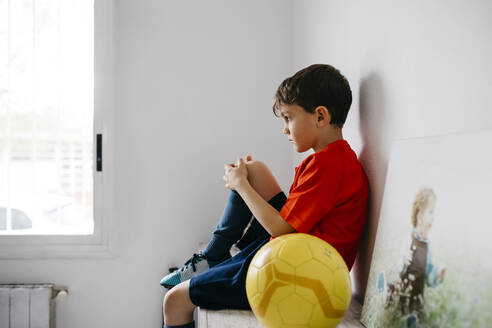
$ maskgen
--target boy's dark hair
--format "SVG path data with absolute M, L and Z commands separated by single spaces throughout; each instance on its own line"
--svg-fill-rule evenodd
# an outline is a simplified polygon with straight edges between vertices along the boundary
M 331 118 L 330 124 L 335 125 L 342 128 L 345 122 L 350 107 L 352 102 L 352 94 L 349 83 L 339 70 L 330 65 L 322 64 L 314 64 L 303 69 L 283 81 L 278 88 L 275 95 L 275 102 L 273 106 L 273 111 L 275 116 L 279 117 L 278 111 L 281 104 L 296 104 L 302 107 L 306 112 L 311 113 L 319 106 L 325 106 L 329 111 Z

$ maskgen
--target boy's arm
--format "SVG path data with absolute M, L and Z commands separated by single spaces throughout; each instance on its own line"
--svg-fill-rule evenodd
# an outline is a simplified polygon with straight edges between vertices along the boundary
M 254 216 L 267 231 L 274 237 L 289 233 L 296 231 L 291 225 L 280 216 L 279 212 L 260 196 L 250 184 L 248 180 L 244 178 L 235 190 L 238 192 L 249 208 Z

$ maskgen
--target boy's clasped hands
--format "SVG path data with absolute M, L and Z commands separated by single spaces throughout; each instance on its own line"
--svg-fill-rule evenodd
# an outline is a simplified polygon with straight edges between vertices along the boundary
M 252 161 L 251 155 L 247 155 L 244 161 L 243 158 L 239 158 L 235 164 L 234 163 L 224 164 L 225 173 L 223 179 L 225 182 L 225 187 L 232 190 L 236 190 L 241 184 L 247 181 L 248 173 L 246 165 L 247 162 Z

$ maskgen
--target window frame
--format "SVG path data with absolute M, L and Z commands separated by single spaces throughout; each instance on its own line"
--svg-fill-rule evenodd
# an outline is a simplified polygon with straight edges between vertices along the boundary
M 94 0 L 94 109 L 93 142 L 93 161 L 94 233 L 90 235 L 0 235 L 0 259 L 65 258 L 115 257 L 112 223 L 113 213 L 113 197 L 114 193 L 112 142 L 114 102 L 113 92 L 114 88 L 114 27 L 114 0 Z M 96 171 L 96 134 L 102 134 L 103 168 L 102 172 Z

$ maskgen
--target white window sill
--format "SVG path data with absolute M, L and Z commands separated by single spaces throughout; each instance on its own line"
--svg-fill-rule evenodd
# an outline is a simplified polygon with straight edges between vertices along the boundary
M 95 236 L 54 236 L 1 236 L 0 241 L 0 260 L 13 259 L 72 259 L 95 258 L 115 258 L 116 254 L 113 247 L 109 241 L 113 238 L 106 236 L 103 238 L 95 238 Z

